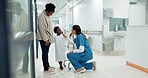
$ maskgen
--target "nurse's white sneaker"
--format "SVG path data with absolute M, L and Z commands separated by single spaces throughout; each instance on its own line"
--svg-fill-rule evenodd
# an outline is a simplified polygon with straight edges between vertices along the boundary
M 85 72 L 87 70 L 83 67 L 82 67 L 78 69 L 74 72 L 80 74 Z
M 94 72 L 96 69 L 96 62 L 95 61 L 91 62 L 93 63 L 93 68 L 92 68 Z

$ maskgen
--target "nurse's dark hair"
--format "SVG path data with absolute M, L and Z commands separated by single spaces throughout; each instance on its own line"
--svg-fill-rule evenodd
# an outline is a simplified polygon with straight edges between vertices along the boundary
M 54 12 L 56 7 L 55 6 L 55 5 L 51 3 L 47 3 L 45 6 L 46 10 L 50 12 Z
M 56 33 L 58 28 L 59 28 L 59 26 L 55 26 L 57 27 L 54 27 L 54 33 Z
M 87 39 L 85 35 L 81 32 L 81 29 L 79 25 L 73 25 L 73 30 L 77 31 L 76 32 L 76 36 L 77 35 L 81 34 Z

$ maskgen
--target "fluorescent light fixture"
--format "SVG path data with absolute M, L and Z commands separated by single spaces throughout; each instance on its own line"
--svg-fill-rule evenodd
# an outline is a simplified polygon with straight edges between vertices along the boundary
M 38 12 L 42 12 L 42 10 L 38 10 Z
M 60 11 L 61 14 L 63 14 L 63 11 Z
M 130 0 L 130 2 L 129 0 L 130 4 L 137 4 L 138 0 Z
M 39 1 L 37 1 L 38 6 L 39 5 L 43 5 L 43 2 Z

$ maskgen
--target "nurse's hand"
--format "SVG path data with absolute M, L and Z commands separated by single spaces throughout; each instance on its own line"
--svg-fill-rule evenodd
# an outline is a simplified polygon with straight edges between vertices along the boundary
M 71 37 L 73 34 L 72 33 L 68 36 Z
M 67 53 L 68 54 L 69 54 L 73 52 L 73 50 L 72 50 Z
M 66 39 L 67 37 L 63 32 L 62 34 Z

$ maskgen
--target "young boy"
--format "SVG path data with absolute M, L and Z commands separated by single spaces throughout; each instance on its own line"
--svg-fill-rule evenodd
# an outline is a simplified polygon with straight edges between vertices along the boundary
M 63 70 L 62 62 L 65 60 L 66 60 L 65 51 L 66 53 L 65 44 L 65 43 L 67 39 L 69 43 L 73 44 L 73 42 L 69 40 L 65 34 L 63 34 L 63 33 L 59 27 L 57 25 L 54 29 L 54 33 L 57 35 L 54 37 L 55 46 L 55 50 L 56 60 L 56 62 L 57 60 L 60 66 L 60 69 Z

